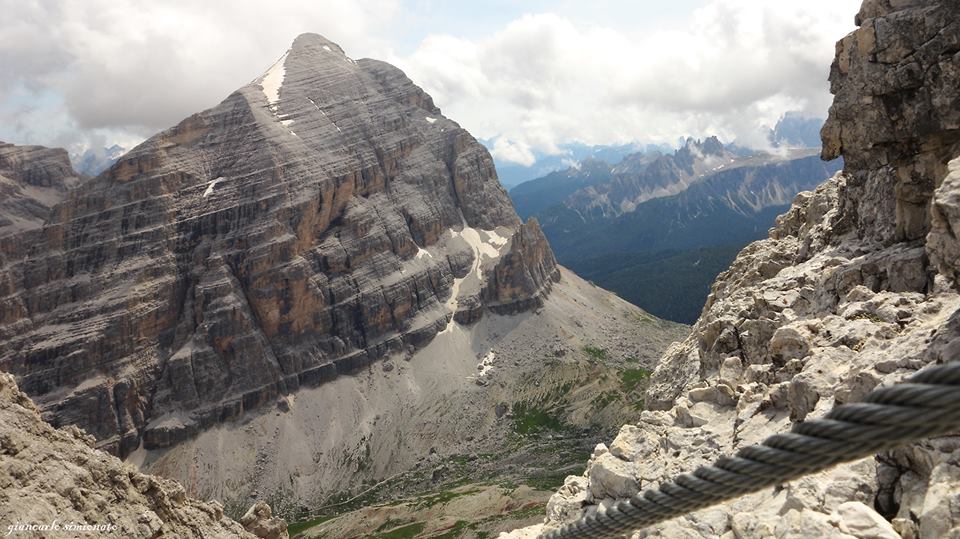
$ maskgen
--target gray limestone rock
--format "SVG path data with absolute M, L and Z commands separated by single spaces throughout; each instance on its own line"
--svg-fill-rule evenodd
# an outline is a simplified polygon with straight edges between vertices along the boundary
M 61 149 L 54 149 L 37 146 L 17 146 L 0 141 L 0 238 L 40 228 L 50 216 L 51 209 L 65 198 L 68 192 L 79 184 L 82 178 L 71 166 L 67 152 Z
M 893 384 L 931 362 L 955 361 L 960 350 L 960 297 L 956 290 L 960 266 L 957 161 L 960 147 L 960 6 L 955 0 L 866 0 L 857 18 L 859 29 L 839 41 L 830 79 L 835 99 L 822 133 L 824 158 L 844 157 L 845 170 L 810 193 L 802 193 L 766 239 L 749 245 L 717 280 L 689 339 L 669 349 L 654 372 L 646 402 L 660 418 L 622 429 L 618 451 L 629 465 L 684 472 L 788 429 L 795 423 L 824 415 L 836 404 L 857 401 L 876 386 Z M 955 437 L 948 436 L 913 444 L 790 482 L 777 489 L 752 494 L 645 529 L 634 537 L 752 538 L 825 537 L 849 538 L 950 537 L 960 533 L 960 515 L 957 511 L 958 446 Z M 730 388 L 734 407 L 722 406 L 716 398 L 721 386 Z M 603 489 L 606 482 L 591 468 L 589 489 Z M 596 511 L 597 500 L 584 500 L 583 515 Z M 651 452 L 659 444 L 674 451 Z
M 0 369 L 14 373 L 54 425 L 79 425 L 97 437 L 101 446 L 123 456 L 143 442 L 147 448 L 164 447 L 305 386 L 316 385 L 361 368 L 386 355 L 424 346 L 453 318 L 462 325 L 476 321 L 486 308 L 515 312 L 535 306 L 558 275 L 553 255 L 535 223 L 522 225 L 496 175 L 490 154 L 460 126 L 443 116 L 430 97 L 396 68 L 378 60 L 352 60 L 335 44 L 316 34 L 303 34 L 269 71 L 218 104 L 147 140 L 55 208 L 45 227 L 27 240 L 0 244 Z M 29 176 L 42 183 L 65 171 Z
M 224 515 L 223 508 L 218 502 L 203 502 L 187 497 L 183 486 L 171 480 L 140 473 L 133 467 L 104 452 L 91 448 L 92 439 L 77 428 L 55 429 L 42 420 L 35 405 L 18 387 L 10 374 L 0 372 L 0 514 L 5 530 L 15 535 L 22 533 L 32 537 L 78 536 L 68 530 L 24 532 L 7 530 L 7 526 L 49 524 L 99 526 L 98 531 L 80 534 L 114 538 L 142 538 L 171 537 L 215 539 L 269 537 L 279 539 L 287 537 L 285 522 L 280 519 L 271 519 L 274 529 L 283 531 L 272 535 L 251 533 Z M 254 508 L 269 517 L 270 507 L 259 501 Z

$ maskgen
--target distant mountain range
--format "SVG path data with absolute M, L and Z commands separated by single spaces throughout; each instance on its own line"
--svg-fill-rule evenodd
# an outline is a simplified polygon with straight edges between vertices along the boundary
M 567 169 L 571 164 L 587 160 L 597 160 L 612 165 L 618 163 L 626 156 L 641 151 L 673 151 L 669 145 L 639 144 L 607 145 L 590 145 L 574 142 L 559 145 L 560 152 L 555 154 L 549 154 L 537 151 L 532 152 L 536 160 L 530 165 L 524 165 L 494 157 L 495 164 L 499 180 L 508 189 L 519 185 L 525 182 L 559 171 Z M 495 140 L 489 139 L 479 141 L 492 151 Z
M 715 136 L 702 140 L 687 139 L 681 148 L 671 153 L 656 151 L 630 153 L 614 166 L 594 158 L 511 189 L 516 209 L 523 218 L 537 217 L 560 262 L 656 315 L 678 321 L 691 322 L 697 318 L 712 281 L 746 243 L 764 237 L 777 216 L 785 210 L 798 192 L 812 189 L 841 168 L 840 160 L 828 163 L 819 160 L 817 148 L 793 149 L 773 154 L 726 147 Z M 770 134 L 779 137 L 785 146 L 793 146 L 808 126 L 805 120 L 785 119 Z
M 95 176 L 113 165 L 128 149 L 115 144 L 108 148 L 88 149 L 81 153 L 75 153 L 70 155 L 70 159 L 76 171 L 88 176 Z
M 492 151 L 500 183 L 510 190 L 529 181 L 542 178 L 557 172 L 562 173 L 572 166 L 591 161 L 598 161 L 611 165 L 616 165 L 631 155 L 646 155 L 657 152 L 668 154 L 685 145 L 685 139 L 680 139 L 678 145 L 633 143 L 614 145 L 592 145 L 575 142 L 560 144 L 558 152 L 550 154 L 536 150 L 532 152 L 534 159 L 532 164 L 526 165 L 498 158 L 494 150 L 497 138 L 479 141 Z M 766 138 L 771 148 L 820 148 L 820 129 L 824 122 L 823 118 L 813 117 L 797 111 L 791 111 L 785 113 L 769 131 Z M 735 141 L 725 145 L 725 150 L 735 155 L 744 156 L 754 154 L 757 150 Z

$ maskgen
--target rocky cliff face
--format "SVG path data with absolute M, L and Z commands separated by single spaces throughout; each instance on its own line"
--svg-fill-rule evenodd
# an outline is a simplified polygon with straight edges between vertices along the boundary
M 58 430 L 43 421 L 29 397 L 20 391 L 11 375 L 0 372 L 0 518 L 5 535 L 30 537 L 91 536 L 125 538 L 179 537 L 186 538 L 257 538 L 281 539 L 288 537 L 284 521 L 272 517 L 269 507 L 262 503 L 256 504 L 244 518 L 244 526 L 224 516 L 223 507 L 216 502 L 202 502 L 187 497 L 182 486 L 173 481 L 143 474 L 113 457 L 93 448 L 94 439 L 74 427 Z
M 36 146 L 18 146 L 0 142 L 0 236 L 7 236 L 27 230 L 39 228 L 49 216 L 52 207 L 61 202 L 66 196 L 68 191 L 79 183 L 81 176 L 72 169 L 66 150 L 53 149 Z
M 552 251 L 536 220 L 531 218 L 517 230 L 511 239 L 508 248 L 496 264 L 483 292 L 484 303 L 496 312 L 503 314 L 510 314 L 526 310 L 533 306 L 539 306 L 550 289 L 552 284 L 560 279 L 560 272 Z
M 337 45 L 317 35 L 301 35 L 271 69 L 215 106 L 146 141 L 56 207 L 47 226 L 0 245 L 4 261 L 0 273 L 0 369 L 14 373 L 54 425 L 78 425 L 95 435 L 102 447 L 124 456 L 143 442 L 148 449 L 168 446 L 214 424 L 234 418 L 277 397 L 360 368 L 385 355 L 419 349 L 454 321 L 476 321 L 488 300 L 494 308 L 522 308 L 547 291 L 557 269 L 535 221 L 522 226 L 497 179 L 490 156 L 464 129 L 442 116 L 430 98 L 398 69 L 379 61 L 349 59 Z
M 960 94 L 956 82 L 960 77 L 957 54 L 960 49 L 960 31 L 955 2 L 932 2 L 912 0 L 903 2 L 865 1 L 857 17 L 859 29 L 837 43 L 837 56 L 831 68 L 831 90 L 836 96 L 823 132 L 823 154 L 826 159 L 842 154 L 849 164 L 847 170 L 848 184 L 842 201 L 845 215 L 865 239 L 887 243 L 923 239 L 929 230 L 931 218 L 930 204 L 934 189 L 946 175 L 946 163 L 958 154 L 960 114 L 957 104 Z
M 823 132 L 825 158 L 844 156 L 845 170 L 810 193 L 802 193 L 766 239 L 749 245 L 719 279 L 690 337 L 666 353 L 653 376 L 645 411 L 636 425 L 626 425 L 610 446 L 597 446 L 584 477 L 571 477 L 549 505 L 547 527 L 602 509 L 606 500 L 624 496 L 759 441 L 806 418 L 820 416 L 837 404 L 857 400 L 877 385 L 895 383 L 928 363 L 956 360 L 960 338 L 960 297 L 956 292 L 959 261 L 955 231 L 960 227 L 960 116 L 960 10 L 956 1 L 865 1 L 857 18 L 859 29 L 839 42 L 830 77 L 835 100 Z M 907 446 L 655 526 L 637 536 L 750 538 L 773 537 L 939 538 L 960 535 L 960 475 L 957 436 L 947 436 Z M 522 538 L 538 530 L 523 530 L 513 535 Z

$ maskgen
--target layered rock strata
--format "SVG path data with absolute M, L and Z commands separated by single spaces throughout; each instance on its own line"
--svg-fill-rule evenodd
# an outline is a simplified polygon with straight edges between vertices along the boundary
M 365 366 L 380 357 L 422 347 L 449 324 L 476 321 L 488 304 L 497 310 L 528 308 L 556 276 L 556 263 L 535 222 L 522 226 L 497 178 L 490 155 L 471 135 L 441 114 L 430 97 L 393 66 L 374 60 L 352 60 L 334 42 L 306 33 L 267 72 L 220 103 L 147 140 L 54 208 L 47 226 L 0 243 L 0 369 L 14 373 L 54 426 L 79 425 L 95 436 L 101 447 L 124 456 L 142 443 L 148 448 L 164 447 L 306 385 L 315 385 Z
M 81 175 L 72 169 L 67 152 L 61 149 L 54 149 L 37 146 L 21 146 L 0 142 L 0 236 L 8 236 L 27 230 L 39 228 L 49 216 L 51 209 L 66 198 L 68 191 L 81 182 Z

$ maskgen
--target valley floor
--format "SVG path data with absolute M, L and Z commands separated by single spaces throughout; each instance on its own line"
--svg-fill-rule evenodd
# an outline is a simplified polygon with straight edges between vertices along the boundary
M 192 495 L 224 501 L 228 513 L 238 513 L 255 499 L 264 499 L 290 522 L 319 522 L 331 516 L 348 514 L 316 530 L 342 529 L 329 537 L 377 536 L 387 524 L 348 513 L 364 506 L 401 499 L 414 499 L 394 505 L 397 521 L 430 523 L 413 535 L 386 535 L 382 537 L 433 537 L 442 531 L 436 522 L 462 523 L 460 532 L 505 518 L 509 524 L 522 524 L 512 512 L 542 504 L 567 474 L 579 473 L 593 446 L 640 413 L 647 376 L 668 344 L 683 339 L 689 327 L 660 320 L 565 270 L 541 309 L 513 316 L 487 315 L 471 326 L 453 325 L 412 356 L 388 358 L 359 373 L 279 399 L 275 405 L 236 422 L 220 425 L 172 448 L 160 451 L 138 451 L 129 458 L 144 470 L 180 480 Z M 457 504 L 431 504 L 426 512 L 416 497 L 453 491 L 460 497 L 488 500 L 467 516 Z M 483 537 L 458 533 L 439 537 Z

